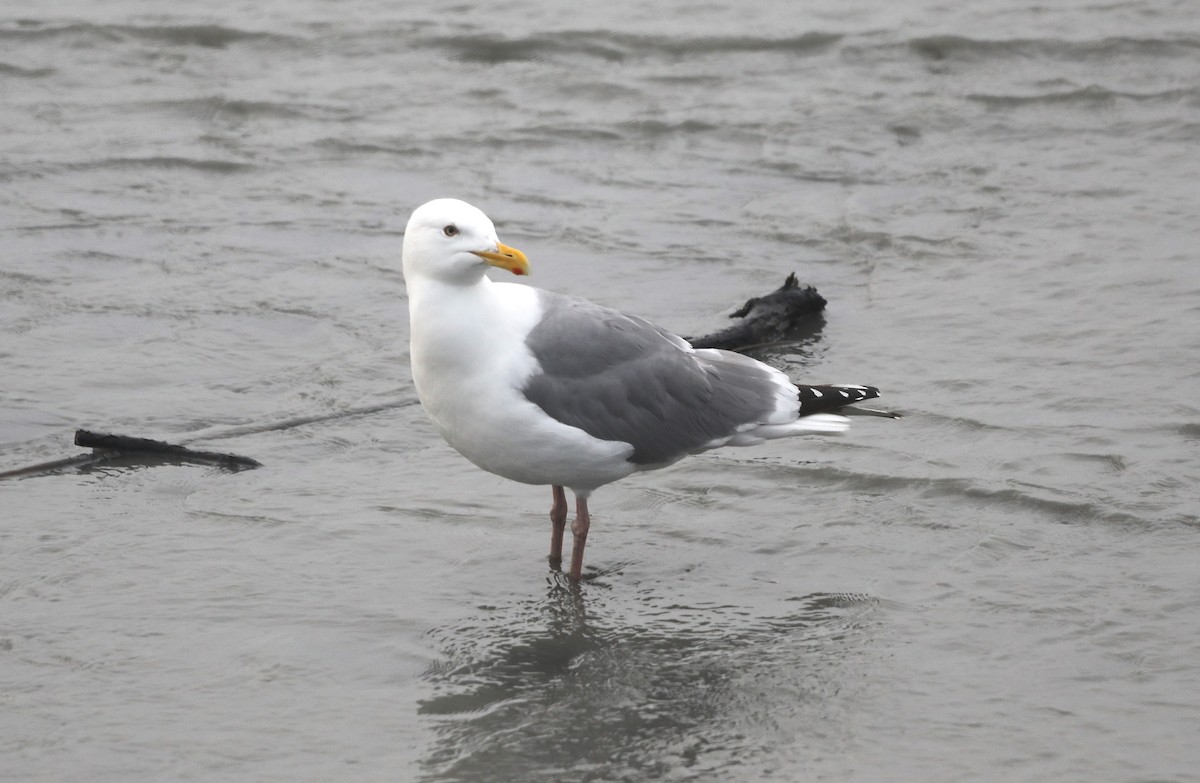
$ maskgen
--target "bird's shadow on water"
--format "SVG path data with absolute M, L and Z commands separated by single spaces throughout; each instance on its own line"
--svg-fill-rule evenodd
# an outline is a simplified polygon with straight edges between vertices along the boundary
M 608 586 L 602 575 L 579 588 L 552 574 L 544 597 L 508 606 L 490 607 L 469 622 L 430 632 L 441 648 L 440 658 L 424 675 L 433 693 L 419 704 L 419 714 L 434 722 L 434 741 L 423 763 L 425 781 L 641 780 L 669 776 L 673 779 L 770 767 L 780 752 L 790 757 L 828 752 L 830 739 L 842 733 L 863 681 L 864 640 L 878 623 L 879 601 L 863 595 L 815 594 L 789 600 L 783 616 L 760 617 L 742 606 L 683 606 L 675 593 L 659 594 L 661 583 L 645 589 Z

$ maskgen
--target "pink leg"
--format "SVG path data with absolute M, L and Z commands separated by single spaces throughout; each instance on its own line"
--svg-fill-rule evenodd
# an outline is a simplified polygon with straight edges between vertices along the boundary
M 588 512 L 586 496 L 576 495 L 576 517 L 572 525 L 573 538 L 572 560 L 569 578 L 577 582 L 581 580 L 584 550 L 590 524 L 590 517 Z
M 563 487 L 558 485 L 552 485 L 552 492 L 553 499 L 550 514 L 552 526 L 552 532 L 549 559 L 551 567 L 556 569 L 560 567 L 562 562 L 562 545 L 567 513 L 567 503 Z

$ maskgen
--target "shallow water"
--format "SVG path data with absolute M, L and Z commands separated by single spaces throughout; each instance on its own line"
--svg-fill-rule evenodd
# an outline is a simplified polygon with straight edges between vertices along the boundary
M 242 472 L 168 463 L 118 463 L 0 482 L 0 751 L 6 780 L 431 780 L 1191 780 L 1200 764 L 1200 499 L 1198 186 L 1200 167 L 1200 17 L 1189 3 L 990 3 L 985 10 L 933 3 L 683 4 L 567 9 L 518 3 L 424 8 L 384 3 L 210 3 L 202 14 L 122 0 L 8 12 L 0 20 L 0 237 L 0 471 L 70 455 L 76 426 L 154 437 L 257 457 L 265 467 Z M 904 420 L 857 420 L 849 435 L 713 452 L 597 492 L 585 585 L 574 591 L 546 567 L 548 491 L 483 475 L 441 443 L 418 406 L 407 371 L 407 318 L 398 249 L 409 210 L 433 195 L 457 195 L 481 206 L 534 264 L 533 284 L 613 304 L 689 335 L 718 329 L 723 312 L 796 272 L 831 302 L 816 336 L 759 354 L 800 380 L 875 383 Z

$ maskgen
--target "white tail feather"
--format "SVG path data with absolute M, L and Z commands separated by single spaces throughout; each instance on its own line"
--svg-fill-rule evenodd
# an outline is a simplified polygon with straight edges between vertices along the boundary
M 707 447 L 711 448 L 720 445 L 739 446 L 750 446 L 759 444 L 769 439 L 808 434 L 837 434 L 848 430 L 850 422 L 846 417 L 835 414 L 822 413 L 806 416 L 785 424 L 766 424 L 736 434 L 723 442 L 717 441 Z

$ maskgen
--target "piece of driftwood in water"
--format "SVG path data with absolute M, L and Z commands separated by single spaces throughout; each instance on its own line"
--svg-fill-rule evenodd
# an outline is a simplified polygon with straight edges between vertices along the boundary
M 143 453 L 160 455 L 187 462 L 197 462 L 235 469 L 258 467 L 262 463 L 250 458 L 233 454 L 193 450 L 183 446 L 150 439 L 103 433 L 97 433 L 86 430 L 77 430 L 75 434 L 75 445 L 95 449 L 125 453 Z
M 42 475 L 69 468 L 82 469 L 127 459 L 131 455 L 153 455 L 161 459 L 214 465 L 233 470 L 241 470 L 261 466 L 257 460 L 238 455 L 194 450 L 178 445 L 150 439 L 111 434 L 97 433 L 86 430 L 76 430 L 75 445 L 92 448 L 92 452 L 0 472 L 0 480 Z
M 742 321 L 725 329 L 702 337 L 686 338 L 695 348 L 720 348 L 728 350 L 737 350 L 781 341 L 790 333 L 823 311 L 827 301 L 811 286 L 801 286 L 793 272 L 780 288 L 764 296 L 752 298 L 730 316 Z

